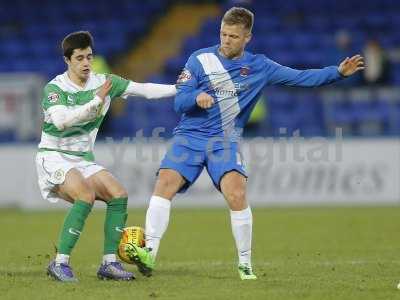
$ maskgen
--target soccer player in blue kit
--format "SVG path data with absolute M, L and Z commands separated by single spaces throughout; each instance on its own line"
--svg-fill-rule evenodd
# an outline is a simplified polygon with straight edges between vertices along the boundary
M 178 80 L 175 102 L 175 109 L 181 116 L 181 120 L 175 129 L 173 142 L 161 164 L 155 188 L 147 210 L 145 227 L 147 255 L 136 252 L 142 268 L 149 275 L 153 268 L 160 241 L 169 223 L 171 201 L 177 192 L 183 192 L 194 183 L 205 167 L 215 186 L 223 195 L 230 209 L 231 226 L 238 253 L 238 272 L 242 280 L 257 279 L 251 267 L 252 213 L 246 198 L 246 173 L 238 143 L 244 126 L 264 86 L 277 84 L 289 86 L 314 87 L 329 84 L 351 75 L 364 68 L 363 58 L 359 55 L 344 59 L 339 66 L 331 66 L 321 69 L 297 70 L 283 66 L 269 59 L 265 55 L 248 53 L 244 48 L 251 38 L 254 14 L 245 8 L 233 7 L 224 14 L 220 30 L 220 45 L 198 50 L 190 56 Z

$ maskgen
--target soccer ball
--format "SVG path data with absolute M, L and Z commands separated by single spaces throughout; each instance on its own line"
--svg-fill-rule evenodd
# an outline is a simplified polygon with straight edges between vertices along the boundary
M 118 250 L 118 255 L 122 261 L 123 261 L 129 264 L 134 264 L 135 262 L 128 257 L 126 250 L 126 246 L 130 244 L 134 244 L 140 247 L 144 247 L 145 245 L 144 229 L 138 226 L 130 226 L 132 227 L 128 227 L 124 228 L 119 245 Z

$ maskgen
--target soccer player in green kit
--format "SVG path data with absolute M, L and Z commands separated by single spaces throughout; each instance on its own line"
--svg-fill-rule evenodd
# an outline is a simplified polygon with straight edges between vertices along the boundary
M 116 258 L 116 252 L 126 220 L 128 195 L 125 189 L 111 173 L 95 162 L 92 151 L 98 130 L 110 106 L 111 100 L 117 97 L 139 96 L 151 99 L 170 97 L 176 94 L 175 85 L 167 85 L 133 82 L 112 74 L 97 74 L 91 71 L 93 55 L 93 38 L 89 32 L 80 31 L 69 34 L 62 42 L 63 57 L 68 67 L 66 72 L 57 76 L 45 86 L 42 102 L 44 117 L 41 140 L 36 158 L 39 185 L 43 198 L 54 203 L 60 199 L 73 203 L 61 228 L 55 259 L 50 262 L 47 271 L 48 275 L 59 281 L 70 282 L 77 281 L 69 263 L 71 253 L 84 227 L 85 221 L 89 214 L 95 200 L 104 201 L 107 206 L 104 227 L 104 256 L 96 276 L 102 279 L 127 280 L 135 279 L 133 273 L 127 272 Z

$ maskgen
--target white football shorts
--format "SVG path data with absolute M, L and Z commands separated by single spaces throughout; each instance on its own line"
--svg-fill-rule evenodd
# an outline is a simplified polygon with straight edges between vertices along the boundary
M 82 174 L 85 179 L 104 169 L 104 167 L 94 162 L 88 161 L 80 157 L 54 151 L 45 151 L 43 152 L 38 152 L 36 156 L 36 166 L 37 170 L 39 187 L 43 198 L 54 203 L 61 199 L 53 190 L 55 186 L 64 183 L 67 172 L 73 168 L 77 169 Z

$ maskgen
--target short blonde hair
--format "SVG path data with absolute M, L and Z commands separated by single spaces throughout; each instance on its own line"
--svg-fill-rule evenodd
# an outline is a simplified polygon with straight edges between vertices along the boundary
M 222 22 L 228 25 L 235 25 L 240 24 L 251 33 L 252 29 L 254 21 L 254 14 L 249 10 L 245 8 L 241 7 L 232 7 L 225 13 L 222 19 Z

